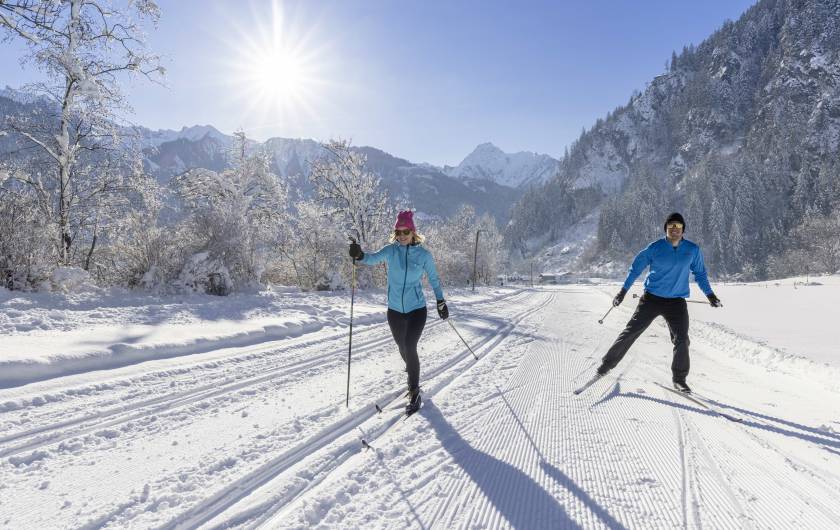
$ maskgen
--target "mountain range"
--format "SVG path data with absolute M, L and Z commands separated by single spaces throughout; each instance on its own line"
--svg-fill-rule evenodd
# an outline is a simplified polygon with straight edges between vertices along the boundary
M 508 220 L 510 208 L 519 198 L 526 187 L 544 182 L 559 169 L 559 161 L 548 156 L 531 153 L 506 154 L 490 143 L 479 145 L 459 166 L 441 168 L 425 163 L 413 163 L 373 147 L 361 146 L 355 148 L 366 155 L 368 169 L 379 175 L 389 195 L 415 207 L 419 211 L 429 216 L 448 217 L 455 214 L 462 204 L 472 205 L 479 214 L 489 213 L 503 224 Z M 159 180 L 164 181 L 192 167 L 201 167 L 216 170 L 225 168 L 233 139 L 210 126 L 195 126 L 176 131 L 167 130 L 155 131 L 138 129 L 148 167 Z M 312 163 L 326 153 L 317 141 L 305 139 L 272 138 L 262 143 L 252 142 L 251 147 L 267 149 L 272 158 L 272 170 L 279 175 L 291 179 L 298 190 L 306 192 L 310 189 L 306 176 Z
M 559 161 L 546 155 L 524 152 L 508 154 L 489 142 L 480 145 L 457 166 L 438 167 L 424 163 L 413 163 L 373 147 L 361 146 L 355 148 L 367 156 L 368 169 L 378 174 L 389 195 L 431 217 L 450 217 L 464 204 L 473 206 L 478 214 L 490 213 L 501 225 L 507 222 L 511 206 L 519 199 L 526 188 L 545 182 L 559 169 Z M 191 168 L 204 168 L 219 171 L 229 166 L 234 137 L 223 133 L 211 125 L 197 125 L 177 130 L 154 130 L 139 126 L 122 128 L 122 133 L 143 151 L 146 168 L 162 183 Z M 271 138 L 264 142 L 249 141 L 249 148 L 265 148 L 272 156 L 272 171 L 288 179 L 299 192 L 306 194 L 312 189 L 306 176 L 313 162 L 327 153 L 318 142 L 310 139 Z M 28 114 L 38 105 L 48 105 L 46 101 L 33 100 L 24 93 L 8 87 L 0 92 L 0 118 L 8 114 Z M 14 145 L 11 138 L 0 139 L 0 152 L 13 150 Z

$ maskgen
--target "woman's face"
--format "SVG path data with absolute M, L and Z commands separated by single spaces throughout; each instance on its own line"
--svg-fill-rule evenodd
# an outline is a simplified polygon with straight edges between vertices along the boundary
M 400 245 L 406 245 L 411 243 L 413 236 L 413 231 L 406 227 L 397 227 L 395 230 L 396 239 Z

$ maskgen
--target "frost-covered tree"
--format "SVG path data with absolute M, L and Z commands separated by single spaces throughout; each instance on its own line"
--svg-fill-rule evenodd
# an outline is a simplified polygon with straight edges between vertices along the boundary
M 392 226 L 394 211 L 387 194 L 381 185 L 380 177 L 366 168 L 367 159 L 365 155 L 351 148 L 350 142 L 345 140 L 333 140 L 322 145 L 327 155 L 313 163 L 309 176 L 317 198 L 329 213 L 328 228 L 341 235 L 346 243 L 348 237 L 354 237 L 365 249 L 377 249 L 386 241 Z M 362 268 L 357 271 L 357 280 L 361 286 L 384 283 L 384 275 L 379 273 L 379 268 Z
M 479 283 L 492 283 L 501 270 L 505 255 L 502 236 L 493 218 L 489 215 L 477 216 L 473 206 L 463 205 L 453 217 L 432 224 L 426 232 L 428 246 L 434 255 L 438 271 L 443 281 L 448 285 L 466 285 L 472 283 L 474 263 Z M 476 254 L 475 239 L 478 231 L 478 253 Z
M 233 155 L 233 168 L 218 173 L 202 168 L 190 170 L 174 178 L 172 184 L 188 210 L 192 245 L 197 256 L 190 263 L 190 271 L 182 280 L 185 287 L 227 293 L 235 286 L 259 283 L 271 256 L 279 228 L 285 217 L 287 192 L 284 183 L 270 171 L 270 154 L 264 150 L 249 155 L 244 133 L 238 132 Z
M 813 258 L 812 262 L 817 266 L 809 272 L 822 272 L 833 274 L 840 271 L 840 240 L 837 236 L 840 232 L 840 211 L 836 211 L 829 215 L 823 215 L 816 211 L 811 211 L 806 214 L 804 222 L 796 231 L 800 241 L 802 251 Z
M 317 289 L 321 290 L 335 288 L 341 283 L 340 274 L 348 263 L 346 241 L 341 232 L 330 229 L 331 218 L 330 211 L 318 200 L 303 200 L 295 203 L 295 213 L 289 221 L 283 224 L 279 242 L 277 247 L 282 259 L 276 261 L 270 272 L 273 280 L 296 285 L 304 289 Z
M 315 188 L 316 196 L 331 213 L 332 227 L 353 236 L 364 246 L 376 245 L 382 242 L 389 231 L 393 213 L 387 193 L 382 189 L 380 177 L 366 168 L 366 155 L 352 149 L 349 140 L 334 140 L 321 145 L 326 150 L 326 156 L 313 163 L 309 178 Z
M 121 112 L 127 109 L 119 83 L 127 77 L 155 77 L 163 72 L 156 57 L 145 52 L 142 29 L 139 24 L 143 21 L 157 22 L 160 11 L 153 0 L 114 2 L 103 0 L 3 0 L 0 4 L 0 30 L 6 39 L 23 39 L 28 51 L 21 61 L 40 70 L 45 77 L 45 81 L 26 86 L 25 91 L 48 100 L 40 116 L 11 117 L 2 128 L 19 136 L 36 150 L 37 156 L 31 156 L 32 165 L 20 181 L 33 189 L 51 223 L 58 262 L 66 266 L 73 261 L 72 250 L 78 234 L 99 222 L 101 209 L 120 183 L 113 180 L 116 157 L 101 154 L 118 146 L 119 130 L 115 124 Z M 77 262 L 91 261 L 82 253 L 78 253 Z M 101 171 L 103 160 L 107 160 L 105 171 Z
M 131 178 L 134 191 L 122 213 L 120 222 L 113 225 L 109 231 L 106 243 L 98 257 L 93 271 L 97 279 L 107 284 L 141 288 L 157 292 L 164 292 L 172 280 L 176 277 L 192 248 L 185 233 L 188 227 L 184 224 L 164 222 L 165 203 L 167 191 L 152 177 L 142 171 L 142 167 L 137 166 Z
M 3 185 L 0 189 L 0 224 L 4 227 L 0 232 L 0 285 L 10 289 L 21 290 L 37 286 L 48 278 L 50 271 L 47 265 L 49 263 L 48 224 L 39 207 L 37 197 L 31 189 L 9 182 L 7 174 L 0 174 L 0 181 Z

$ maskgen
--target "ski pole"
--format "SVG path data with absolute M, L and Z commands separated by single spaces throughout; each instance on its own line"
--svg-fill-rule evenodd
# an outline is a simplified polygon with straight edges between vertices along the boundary
M 478 361 L 478 357 L 473 350 L 457 330 L 454 325 L 451 321 L 450 319 L 446 319 L 446 320 L 458 336 L 475 358 Z
M 708 306 L 709 302 L 698 300 L 690 300 L 686 299 L 685 301 L 688 303 L 707 304 Z M 634 293 L 633 296 L 633 298 L 640 298 L 639 295 Z
M 603 324 L 604 320 L 615 306 L 613 306 L 611 305 L 610 307 L 603 317 L 600 319 L 598 321 L 599 324 Z
M 352 338 L 353 316 L 354 305 L 355 283 L 355 273 L 356 267 L 355 258 L 353 258 L 351 277 L 351 302 L 350 315 L 349 332 L 348 355 L 347 387 L 346 396 L 346 407 L 349 408 L 349 396 L 350 376 L 350 372 L 352 349 Z M 352 243 L 356 243 L 355 239 L 351 238 Z

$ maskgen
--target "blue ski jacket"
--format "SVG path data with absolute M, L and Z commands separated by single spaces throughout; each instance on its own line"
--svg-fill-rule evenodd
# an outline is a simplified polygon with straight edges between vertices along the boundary
M 387 277 L 388 307 L 403 314 L 426 306 L 421 280 L 423 273 L 426 273 L 428 280 L 434 291 L 437 300 L 443 300 L 444 296 L 432 254 L 420 244 L 404 245 L 394 242 L 371 254 L 366 253 L 360 262 L 367 265 L 372 265 L 385 261 L 387 265 Z
M 709 295 L 713 292 L 708 280 L 702 253 L 698 245 L 683 238 L 675 248 L 665 237 L 651 243 L 635 257 L 623 286 L 628 291 L 639 275 L 649 266 L 650 270 L 644 283 L 644 290 L 660 297 L 671 298 L 685 298 L 690 295 L 689 286 L 689 270 L 693 273 L 696 282 L 705 295 Z

